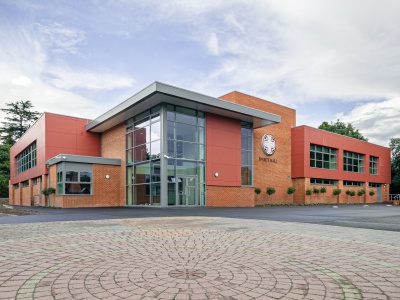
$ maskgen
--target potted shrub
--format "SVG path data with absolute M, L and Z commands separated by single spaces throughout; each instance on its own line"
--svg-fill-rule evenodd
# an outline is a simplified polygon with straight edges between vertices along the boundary
M 341 193 L 341 189 L 334 189 L 333 191 L 333 195 L 336 196 L 337 196 L 337 203 L 339 203 L 339 196 Z
M 288 187 L 287 191 L 288 195 L 291 195 L 291 201 L 293 204 L 293 195 L 296 190 L 294 187 Z
M 266 192 L 269 196 L 269 200 L 271 200 L 272 194 L 276 193 L 275 192 L 275 189 L 271 187 L 267 187 Z

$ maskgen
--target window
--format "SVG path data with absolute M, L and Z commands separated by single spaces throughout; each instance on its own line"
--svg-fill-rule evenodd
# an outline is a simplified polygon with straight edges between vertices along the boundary
M 378 173 L 378 157 L 370 156 L 370 174 L 375 175 L 379 174 Z
M 317 145 L 311 144 L 310 145 L 310 167 L 317 168 L 336 170 L 336 156 L 337 150 L 335 149 Z
M 364 184 L 363 182 L 355 181 L 348 181 L 344 180 L 343 183 L 344 186 L 363 186 Z
M 35 177 L 37 178 L 33 178 L 32 181 L 32 185 L 37 185 L 39 181 L 39 177 Z
M 314 178 L 310 178 L 310 182 L 311 184 L 328 185 L 337 185 L 337 181 L 335 180 L 328 179 Z
M 22 187 L 24 188 L 25 187 L 29 187 L 29 180 L 27 180 L 22 182 L 21 183 Z
M 13 188 L 15 189 L 19 189 L 19 183 L 15 184 L 13 184 Z
M 29 146 L 19 154 L 16 158 L 16 160 L 17 174 L 21 173 L 27 170 L 36 166 L 37 164 L 36 143 L 35 141 L 34 143 Z
M 56 190 L 58 195 L 92 195 L 93 187 L 93 179 L 92 164 L 66 162 L 57 165 L 57 186 Z
M 91 172 L 77 171 L 66 171 L 65 174 L 65 194 L 92 194 L 92 174 Z
M 347 151 L 344 151 L 344 167 L 343 165 L 344 171 L 359 173 L 364 173 L 364 155 Z
M 242 122 L 241 127 L 241 185 L 248 186 L 252 186 L 252 171 L 253 155 L 253 151 L 252 147 L 253 143 L 252 137 L 253 133 L 252 128 L 252 124 L 244 122 Z
M 370 187 L 381 187 L 381 184 L 379 183 L 373 183 L 371 182 L 367 185 Z

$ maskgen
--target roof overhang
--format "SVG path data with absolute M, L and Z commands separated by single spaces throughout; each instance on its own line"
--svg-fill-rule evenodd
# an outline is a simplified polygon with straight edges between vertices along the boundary
M 277 115 L 216 98 L 186 90 L 158 82 L 155 82 L 144 89 L 97 118 L 86 125 L 86 130 L 93 132 L 103 132 L 150 108 L 161 103 L 167 103 L 186 107 L 231 118 L 252 123 L 254 128 L 258 128 L 278 123 L 281 121 L 281 117 Z
M 60 154 L 46 161 L 46 163 L 49 166 L 60 163 L 65 162 L 92 164 L 111 165 L 120 166 L 121 164 L 121 159 L 116 159 L 99 157 L 87 156 L 76 155 L 66 154 Z

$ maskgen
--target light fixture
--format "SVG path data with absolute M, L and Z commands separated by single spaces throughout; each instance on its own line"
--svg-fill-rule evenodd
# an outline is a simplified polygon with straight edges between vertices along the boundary
M 218 172 L 214 173 L 215 178 L 216 177 L 220 176 L 219 175 Z
M 105 178 L 108 179 L 111 177 L 107 174 L 106 176 L 105 174 Z

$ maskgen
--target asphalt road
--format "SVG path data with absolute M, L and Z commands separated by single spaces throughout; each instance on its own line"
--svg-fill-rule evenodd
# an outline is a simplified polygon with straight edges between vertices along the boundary
M 372 205 L 341 205 L 336 208 L 333 206 L 304 206 L 282 207 L 242 208 L 213 208 L 207 207 L 183 208 L 128 207 L 106 208 L 90 208 L 58 209 L 35 207 L 16 207 L 19 209 L 25 209 L 34 210 L 41 213 L 37 215 L 17 216 L 4 216 L 0 218 L 0 224 L 10 224 L 65 221 L 99 220 L 108 219 L 124 219 L 158 217 L 185 217 L 196 216 L 262 220 L 267 220 L 332 225 L 337 226 L 383 230 L 400 232 L 400 206 L 389 206 L 385 204 L 374 204 Z

